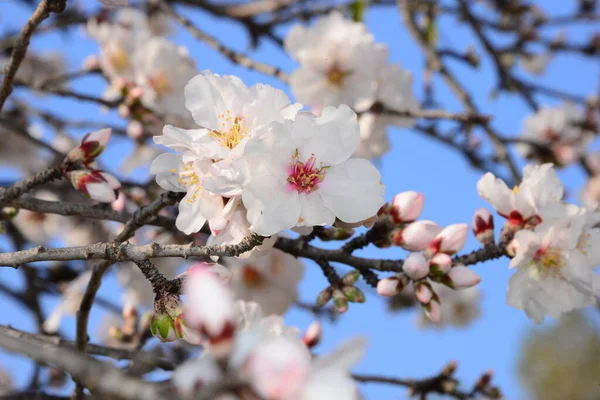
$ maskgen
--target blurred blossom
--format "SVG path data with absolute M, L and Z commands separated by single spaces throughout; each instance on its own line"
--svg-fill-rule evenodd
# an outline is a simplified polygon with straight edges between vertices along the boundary
M 233 291 L 238 299 L 255 302 L 259 304 L 266 315 L 275 314 L 284 314 L 287 310 L 297 299 L 298 285 L 304 274 L 304 264 L 298 259 L 277 249 L 272 249 L 264 254 L 249 257 L 244 259 L 230 258 L 225 259 L 225 263 L 231 269 L 233 276 L 231 283 Z
M 44 331 L 48 333 L 54 333 L 58 331 L 63 316 L 68 315 L 75 315 L 79 309 L 83 296 L 91 277 L 91 271 L 82 272 L 74 281 L 68 283 L 62 294 L 58 304 L 55 307 L 44 322 L 43 327 Z
M 433 327 L 438 329 L 449 326 L 466 327 L 481 316 L 481 296 L 479 288 L 473 287 L 461 290 L 453 290 L 444 285 L 432 281 L 431 285 L 440 298 L 441 316 L 439 322 L 433 322 L 422 313 L 418 313 L 417 325 L 424 328 Z

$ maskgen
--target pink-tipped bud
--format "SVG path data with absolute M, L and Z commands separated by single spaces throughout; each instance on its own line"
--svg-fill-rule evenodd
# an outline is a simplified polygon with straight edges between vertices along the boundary
M 127 126 L 126 130 L 126 134 L 133 139 L 138 139 L 142 137 L 144 132 L 144 128 L 141 122 L 140 122 L 136 120 L 131 120 Z
M 475 212 L 473 216 L 472 225 L 472 229 L 475 236 L 478 241 L 484 245 L 493 244 L 495 239 L 494 236 L 494 221 L 493 216 L 487 209 L 483 208 L 478 208 Z
M 397 194 L 392 201 L 390 214 L 394 223 L 398 224 L 403 223 L 411 222 L 417 219 L 423 210 L 424 202 L 424 196 L 420 193 L 412 191 L 408 191 Z
M 409 251 L 421 251 L 427 248 L 442 230 L 442 228 L 433 221 L 425 220 L 412 223 L 405 227 L 400 233 L 398 238 L 394 238 L 394 243 Z
M 415 295 L 418 301 L 422 304 L 428 304 L 431 300 L 434 294 L 433 290 L 428 282 L 423 281 L 415 282 Z
M 322 307 L 326 305 L 331 299 L 333 294 L 333 290 L 331 287 L 327 287 L 327 288 L 321 291 L 318 295 L 316 300 L 316 304 L 318 307 Z
M 410 253 L 406 259 L 403 264 L 403 271 L 410 279 L 415 280 L 423 279 L 429 274 L 430 270 L 429 263 L 421 253 Z
M 119 115 L 124 118 L 129 118 L 131 115 L 131 111 L 129 106 L 125 104 L 120 104 L 117 109 Z
M 132 102 L 142 97 L 143 93 L 143 88 L 137 86 L 130 89 L 130 91 L 128 93 L 127 100 L 131 101 Z
M 455 289 L 462 289 L 471 287 L 476 285 L 481 282 L 481 277 L 470 269 L 464 266 L 460 265 L 452 268 L 448 274 L 452 284 L 449 286 Z
M 400 273 L 395 276 L 382 279 L 378 281 L 377 287 L 377 291 L 379 295 L 387 297 L 391 297 L 396 295 L 401 292 L 408 283 L 408 277 L 404 274 Z
M 431 259 L 429 263 L 430 265 L 431 274 L 435 276 L 439 276 L 447 274 L 450 270 L 452 266 L 452 260 L 450 256 L 444 253 L 436 253 Z
M 66 176 L 75 188 L 86 197 L 101 202 L 110 203 L 114 202 L 117 198 L 115 191 L 121 186 L 119 181 L 112 175 L 102 171 L 87 169 L 83 169 L 67 172 Z
M 439 233 L 428 247 L 425 253 L 427 256 L 431 256 L 439 252 L 451 255 L 456 253 L 462 249 L 466 240 L 469 228 L 467 224 L 461 224 L 456 224 L 450 225 L 445 228 Z
M 440 304 L 439 299 L 435 294 L 431 300 L 428 304 L 423 304 L 422 306 L 425 314 L 432 322 L 439 323 L 441 318 L 441 308 Z
M 185 322 L 182 313 L 174 319 L 174 324 L 175 332 L 178 338 L 192 345 L 199 345 L 203 343 L 202 337 L 198 331 L 190 328 Z
M 81 162 L 87 165 L 95 160 L 98 155 L 100 155 L 106 146 L 111 136 L 111 128 L 107 128 L 86 134 L 82 140 L 80 145 L 69 152 L 65 161 L 72 162 Z
M 319 344 L 321 340 L 322 336 L 322 329 L 321 325 L 317 320 L 308 327 L 303 336 L 302 340 L 308 348 L 312 348 Z

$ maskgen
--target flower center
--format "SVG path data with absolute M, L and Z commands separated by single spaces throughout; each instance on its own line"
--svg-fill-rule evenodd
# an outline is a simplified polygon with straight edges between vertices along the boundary
M 561 268 L 567 263 L 560 251 L 556 249 L 548 248 L 543 248 L 537 251 L 533 259 L 535 266 L 540 277 L 544 278 L 548 276 L 556 276 Z
M 196 199 L 199 192 L 202 188 L 200 184 L 200 179 L 194 170 L 193 166 L 193 162 L 189 162 L 179 171 L 179 175 L 178 182 L 183 184 L 189 191 L 192 187 L 192 195 L 187 197 L 187 201 L 191 203 Z M 177 170 L 175 169 L 170 170 L 173 174 L 177 174 Z
M 322 182 L 325 177 L 327 166 L 315 167 L 316 161 L 314 154 L 311 155 L 306 162 L 299 161 L 298 149 L 292 157 L 292 161 L 290 163 L 289 174 L 287 181 L 292 189 L 294 189 L 299 193 L 310 193 L 317 189 L 320 182 Z
M 127 70 L 129 67 L 129 56 L 125 49 L 121 47 L 118 47 L 110 50 L 108 56 L 110 64 L 118 71 L 121 72 Z
M 162 71 L 155 74 L 149 80 L 150 85 L 155 91 L 159 96 L 165 94 L 171 90 L 170 83 L 166 73 Z
M 262 286 L 265 282 L 264 278 L 258 270 L 258 269 L 253 266 L 249 265 L 245 265 L 243 268 L 243 280 L 247 286 L 254 288 L 258 288 Z
M 244 117 L 232 117 L 230 111 L 226 109 L 226 113 L 218 115 L 219 120 L 222 127 L 222 130 L 214 130 L 210 132 L 210 135 L 224 147 L 231 149 L 235 148 L 249 133 L 249 129 L 243 125 Z M 227 130 L 228 125 L 229 129 Z
M 338 87 L 341 87 L 346 76 L 350 74 L 352 72 L 341 70 L 339 66 L 335 65 L 327 72 L 327 78 L 330 85 Z

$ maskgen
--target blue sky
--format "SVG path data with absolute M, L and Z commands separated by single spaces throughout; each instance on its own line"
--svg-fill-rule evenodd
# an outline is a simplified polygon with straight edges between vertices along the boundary
M 333 325 L 326 324 L 323 342 L 317 350 L 328 351 L 341 339 L 360 334 L 370 337 L 370 349 L 356 371 L 402 377 L 424 377 L 435 373 L 451 360 L 459 362 L 458 375 L 469 386 L 484 370 L 495 369 L 494 380 L 502 389 L 508 399 L 527 399 L 514 372 L 523 334 L 534 324 L 521 312 L 510 308 L 505 303 L 506 284 L 510 275 L 507 259 L 472 267 L 484 278 L 481 284 L 483 316 L 467 329 L 419 330 L 414 323 L 414 310 L 391 315 L 374 292 L 368 292 L 368 302 L 363 305 L 351 305 L 350 310 Z M 389 129 L 393 149 L 380 162 L 387 198 L 407 189 L 425 193 L 425 208 L 421 218 L 431 219 L 442 225 L 470 221 L 474 209 L 487 205 L 477 196 L 476 183 L 482 174 L 470 168 L 461 155 L 410 130 Z M 480 68 L 475 70 L 455 62 L 448 62 L 484 112 L 494 116 L 493 126 L 507 136 L 517 135 L 523 118 L 530 112 L 526 104 L 513 95 L 503 94 L 493 100 L 489 94 L 496 77 L 491 60 L 485 57 Z M 391 61 L 399 63 L 413 73 L 415 94 L 421 99 L 423 56 L 404 27 L 394 7 L 377 7 L 366 13 L 366 22 L 378 41 L 389 44 Z M 540 82 L 587 96 L 598 87 L 598 67 L 578 56 L 558 55 Z M 201 70 L 208 69 L 216 73 L 237 75 L 248 85 L 259 82 L 271 84 L 289 92 L 280 82 L 232 64 L 202 43 L 194 41 L 188 33 L 179 27 L 171 39 L 187 46 Z M 78 70 L 83 59 L 97 50 L 95 43 L 74 29 L 67 34 L 50 34 L 33 40 L 32 49 L 66 51 L 71 70 Z M 55 98 L 32 97 L 17 89 L 14 95 L 31 98 L 35 104 L 65 116 L 122 125 L 123 121 L 113 112 L 105 114 L 96 105 Z M 188 12 L 187 17 L 229 46 L 241 52 L 250 51 L 244 30 L 238 25 L 195 12 Z M 470 45 L 481 47 L 467 27 L 447 18 L 440 24 L 440 43 L 460 51 Z M 32 11 L 16 2 L 0 1 L 0 29 L 21 27 Z M 270 42 L 265 41 L 251 54 L 254 58 L 290 71 L 295 67 L 294 62 Z M 307 261 L 307 273 L 300 290 L 302 300 L 311 302 L 326 283 L 318 267 Z M 24 318 L 11 299 L 0 298 L 9 305 L 0 316 L 0 322 L 24 329 L 34 329 L 33 321 Z M 31 367 L 23 358 L 0 354 L 0 365 L 10 368 L 18 383 L 26 381 Z M 405 389 L 369 384 L 363 388 L 367 398 L 388 399 L 405 397 Z M 461 112 L 462 106 L 440 79 L 435 79 L 435 93 L 444 109 Z M 105 164 L 117 166 L 131 149 L 131 145 L 117 138 L 103 157 Z M 585 178 L 577 168 L 568 168 L 560 173 L 574 202 Z M 105 85 L 99 78 L 86 78 L 76 82 L 75 88 L 98 95 Z M 552 1 L 544 5 L 548 15 L 564 15 L 573 12 L 571 2 Z M 368 248 L 358 253 L 365 256 L 389 258 L 405 256 L 401 250 Z M 304 328 L 313 320 L 306 312 L 293 310 L 286 317 L 287 323 Z M 0 269 L 0 280 L 20 286 L 20 273 L 10 269 Z M 117 296 L 113 275 L 108 275 L 100 294 L 107 297 Z M 574 42 L 583 39 L 591 27 L 582 24 L 580 29 L 569 30 L 568 38 Z M 95 331 L 103 310 L 94 308 L 91 332 Z M 67 334 L 73 334 L 75 319 L 67 318 L 63 325 Z M 470 236 L 464 250 L 477 249 L 478 243 Z M 149 171 L 141 169 L 132 176 L 143 181 Z M 2 179 L 16 177 L 14 171 L 0 170 Z M 540 104 L 559 104 L 553 99 L 539 97 Z M 53 307 L 54 301 L 48 299 L 44 304 L 47 311 Z M 69 131 L 80 137 L 85 131 Z M 558 30 L 545 30 L 550 36 Z M 7 242 L 0 239 L 0 246 L 5 247 Z

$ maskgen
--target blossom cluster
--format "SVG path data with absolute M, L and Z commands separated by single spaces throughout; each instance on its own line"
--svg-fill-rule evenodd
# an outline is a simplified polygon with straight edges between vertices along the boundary
M 149 169 L 160 186 L 167 190 L 187 193 L 180 203 L 176 226 L 187 235 L 200 231 L 207 221 L 212 235 L 209 244 L 236 244 L 251 232 L 270 237 L 288 229 L 333 224 L 337 221 L 356 224 L 374 216 L 383 203 L 383 190 L 379 172 L 368 160 L 351 157 L 359 141 L 359 130 L 355 113 L 345 105 L 324 108 L 320 116 L 300 111 L 301 104 L 292 104 L 283 91 L 259 83 L 249 88 L 238 78 L 204 72 L 192 78 L 185 88 L 185 105 L 200 128 L 188 130 L 166 125 L 162 136 L 155 137 L 155 142 L 178 152 L 163 154 L 156 158 Z M 273 243 L 274 238 L 265 242 L 263 247 Z
M 277 315 L 267 316 L 258 304 L 253 302 L 235 301 L 233 295 L 221 276 L 208 266 L 198 266 L 189 270 L 184 290 L 186 301 L 183 305 L 178 299 L 172 298 L 163 303 L 164 313 L 153 316 L 152 329 L 154 334 L 162 340 L 172 340 L 178 337 L 194 344 L 202 344 L 205 350 L 200 357 L 188 361 L 177 368 L 173 376 L 173 382 L 182 398 L 194 398 L 201 389 L 217 382 L 227 375 L 240 379 L 248 383 L 251 389 L 262 398 L 275 399 L 322 399 L 334 396 L 343 399 L 358 399 L 358 390 L 349 373 L 352 366 L 360 360 L 366 345 L 364 338 L 356 338 L 344 344 L 328 355 L 317 359 L 312 358 L 310 349 L 320 342 L 321 328 L 317 322 L 311 325 L 301 337 L 298 328 L 285 326 L 281 317 Z
M 509 267 L 517 271 L 510 279 L 506 300 L 510 306 L 523 310 L 536 322 L 541 323 L 545 316 L 557 317 L 566 312 L 594 304 L 600 289 L 600 279 L 593 269 L 600 264 L 600 252 L 597 245 L 600 241 L 600 213 L 563 202 L 564 189 L 551 163 L 538 166 L 527 165 L 523 171 L 523 179 L 520 185 L 511 190 L 502 180 L 489 173 L 485 174 L 478 183 L 478 194 L 493 206 L 499 215 L 506 219 L 500 242 L 508 241 L 508 253 L 513 256 Z
M 451 257 L 463 248 L 468 234 L 468 224 L 454 224 L 443 228 L 434 222 L 429 220 L 416 221 L 422 211 L 424 204 L 424 195 L 416 192 L 404 192 L 395 196 L 392 202 L 383 206 L 379 213 L 379 219 L 387 219 L 395 226 L 389 237 L 389 243 L 379 243 L 380 247 L 393 244 L 401 247 L 410 252 L 403 264 L 403 272 L 380 280 L 377 286 L 378 294 L 385 296 L 395 296 L 411 284 L 412 292 L 422 306 L 426 316 L 434 322 L 439 322 L 441 318 L 441 305 L 442 301 L 434 289 L 437 283 L 444 285 L 451 289 L 458 290 L 470 288 L 478 284 L 481 279 L 476 273 L 462 265 L 454 264 Z
M 285 39 L 285 47 L 290 56 L 301 65 L 290 76 L 290 87 L 297 100 L 312 107 L 317 112 L 327 107 L 345 103 L 361 115 L 359 119 L 361 140 L 356 155 L 367 158 L 376 158 L 387 152 L 390 147 L 386 129 L 389 124 L 398 127 L 412 127 L 415 119 L 396 116 L 386 111 L 417 109 L 419 105 L 412 95 L 412 77 L 410 73 L 399 66 L 388 61 L 388 49 L 385 44 L 376 42 L 364 23 L 351 21 L 338 12 L 333 12 L 318 19 L 312 27 L 297 25 L 292 28 Z

